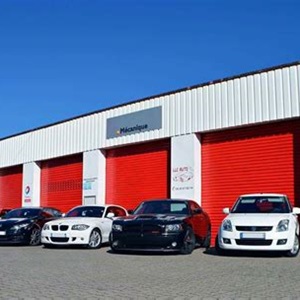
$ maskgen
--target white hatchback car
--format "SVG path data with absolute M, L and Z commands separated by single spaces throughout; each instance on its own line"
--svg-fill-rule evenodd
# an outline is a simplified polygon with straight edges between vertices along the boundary
M 287 256 L 294 257 L 298 255 L 299 251 L 299 226 L 297 214 L 300 214 L 300 208 L 296 207 L 292 208 L 286 195 L 280 194 L 248 194 L 239 197 L 231 210 L 224 207 L 223 212 L 229 215 L 223 221 L 219 229 L 215 245 L 216 251 L 220 254 L 225 254 L 227 250 L 253 250 L 260 251 L 264 250 L 273 251 L 284 251 Z
M 49 247 L 67 245 L 84 245 L 90 248 L 100 248 L 101 244 L 109 242 L 109 236 L 111 231 L 113 219 L 116 217 L 126 216 L 127 212 L 125 208 L 115 205 L 107 205 L 103 206 L 95 205 L 84 205 L 82 206 L 78 206 L 69 211 L 63 218 L 48 222 L 44 225 L 41 234 L 41 242 L 45 247 Z

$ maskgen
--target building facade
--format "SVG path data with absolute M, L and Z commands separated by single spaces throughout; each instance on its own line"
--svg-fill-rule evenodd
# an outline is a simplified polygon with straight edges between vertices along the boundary
M 212 220 L 212 232 L 214 236 L 222 219 L 222 208 L 231 206 L 239 194 L 263 192 L 282 193 L 287 194 L 294 205 L 299 205 L 300 185 L 300 62 L 293 63 L 191 87 L 143 99 L 60 122 L 5 138 L 0 141 L 0 208 L 10 208 L 22 206 L 53 206 L 65 211 L 77 205 L 112 203 L 122 205 L 129 209 L 133 208 L 145 199 L 170 197 L 195 199 L 209 213 Z

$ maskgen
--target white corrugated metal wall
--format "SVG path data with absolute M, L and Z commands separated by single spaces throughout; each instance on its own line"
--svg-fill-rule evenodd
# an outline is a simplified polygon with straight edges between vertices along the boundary
M 90 115 L 80 117 L 64 122 L 8 138 L 0 141 L 0 167 L 15 165 L 33 161 L 37 161 L 101 148 L 186 134 L 261 122 L 291 118 L 300 116 L 300 65 L 298 64 L 231 79 L 155 98 L 129 104 Z M 133 112 L 162 105 L 163 117 L 162 129 L 114 138 L 106 140 L 106 119 Z

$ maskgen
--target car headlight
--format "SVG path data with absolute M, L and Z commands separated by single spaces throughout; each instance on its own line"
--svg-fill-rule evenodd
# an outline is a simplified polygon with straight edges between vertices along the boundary
M 170 232 L 175 232 L 182 231 L 182 229 L 183 229 L 181 224 L 168 224 L 167 226 L 166 224 L 165 231 Z
M 232 231 L 232 224 L 230 220 L 227 219 L 223 221 L 222 225 L 222 229 L 225 231 Z
M 15 226 L 11 227 L 11 230 L 16 231 L 20 231 L 18 230 L 23 229 L 29 226 L 31 224 L 29 223 L 25 223 L 23 224 L 13 225 Z
M 77 225 L 73 225 L 71 228 L 71 230 L 77 230 L 82 231 L 87 229 L 91 226 L 83 224 L 82 224 L 75 224 Z
M 285 220 L 281 220 L 278 224 L 276 230 L 278 232 L 280 232 L 287 231 L 289 227 L 289 220 L 287 219 L 283 219 Z
M 117 231 L 122 231 L 122 226 L 118 224 L 113 224 L 112 226 L 112 230 Z
M 50 226 L 47 224 L 46 223 L 43 227 L 43 230 L 50 230 Z

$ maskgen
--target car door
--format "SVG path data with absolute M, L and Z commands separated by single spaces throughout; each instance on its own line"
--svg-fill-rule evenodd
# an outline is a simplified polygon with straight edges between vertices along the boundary
M 104 213 L 103 218 L 101 218 L 101 223 L 102 237 L 104 241 L 108 241 L 110 232 L 111 232 L 112 225 L 113 219 L 109 217 L 108 216 L 109 213 L 113 213 L 113 206 L 108 206 L 110 207 L 107 207 L 105 212 Z
M 202 209 L 196 202 L 190 201 L 189 203 L 191 214 L 191 221 L 194 232 L 196 236 L 203 238 L 206 236 L 207 232 L 207 224 L 205 215 L 203 213 Z
M 109 238 L 109 233 L 110 235 L 113 219 L 116 217 L 126 216 L 127 214 L 127 213 L 122 207 L 114 206 L 108 206 L 104 214 L 103 223 L 102 223 L 105 229 L 105 234 L 107 234 L 107 238 Z M 109 212 L 114 214 L 114 217 L 108 217 Z M 103 234 L 104 236 L 104 233 Z

